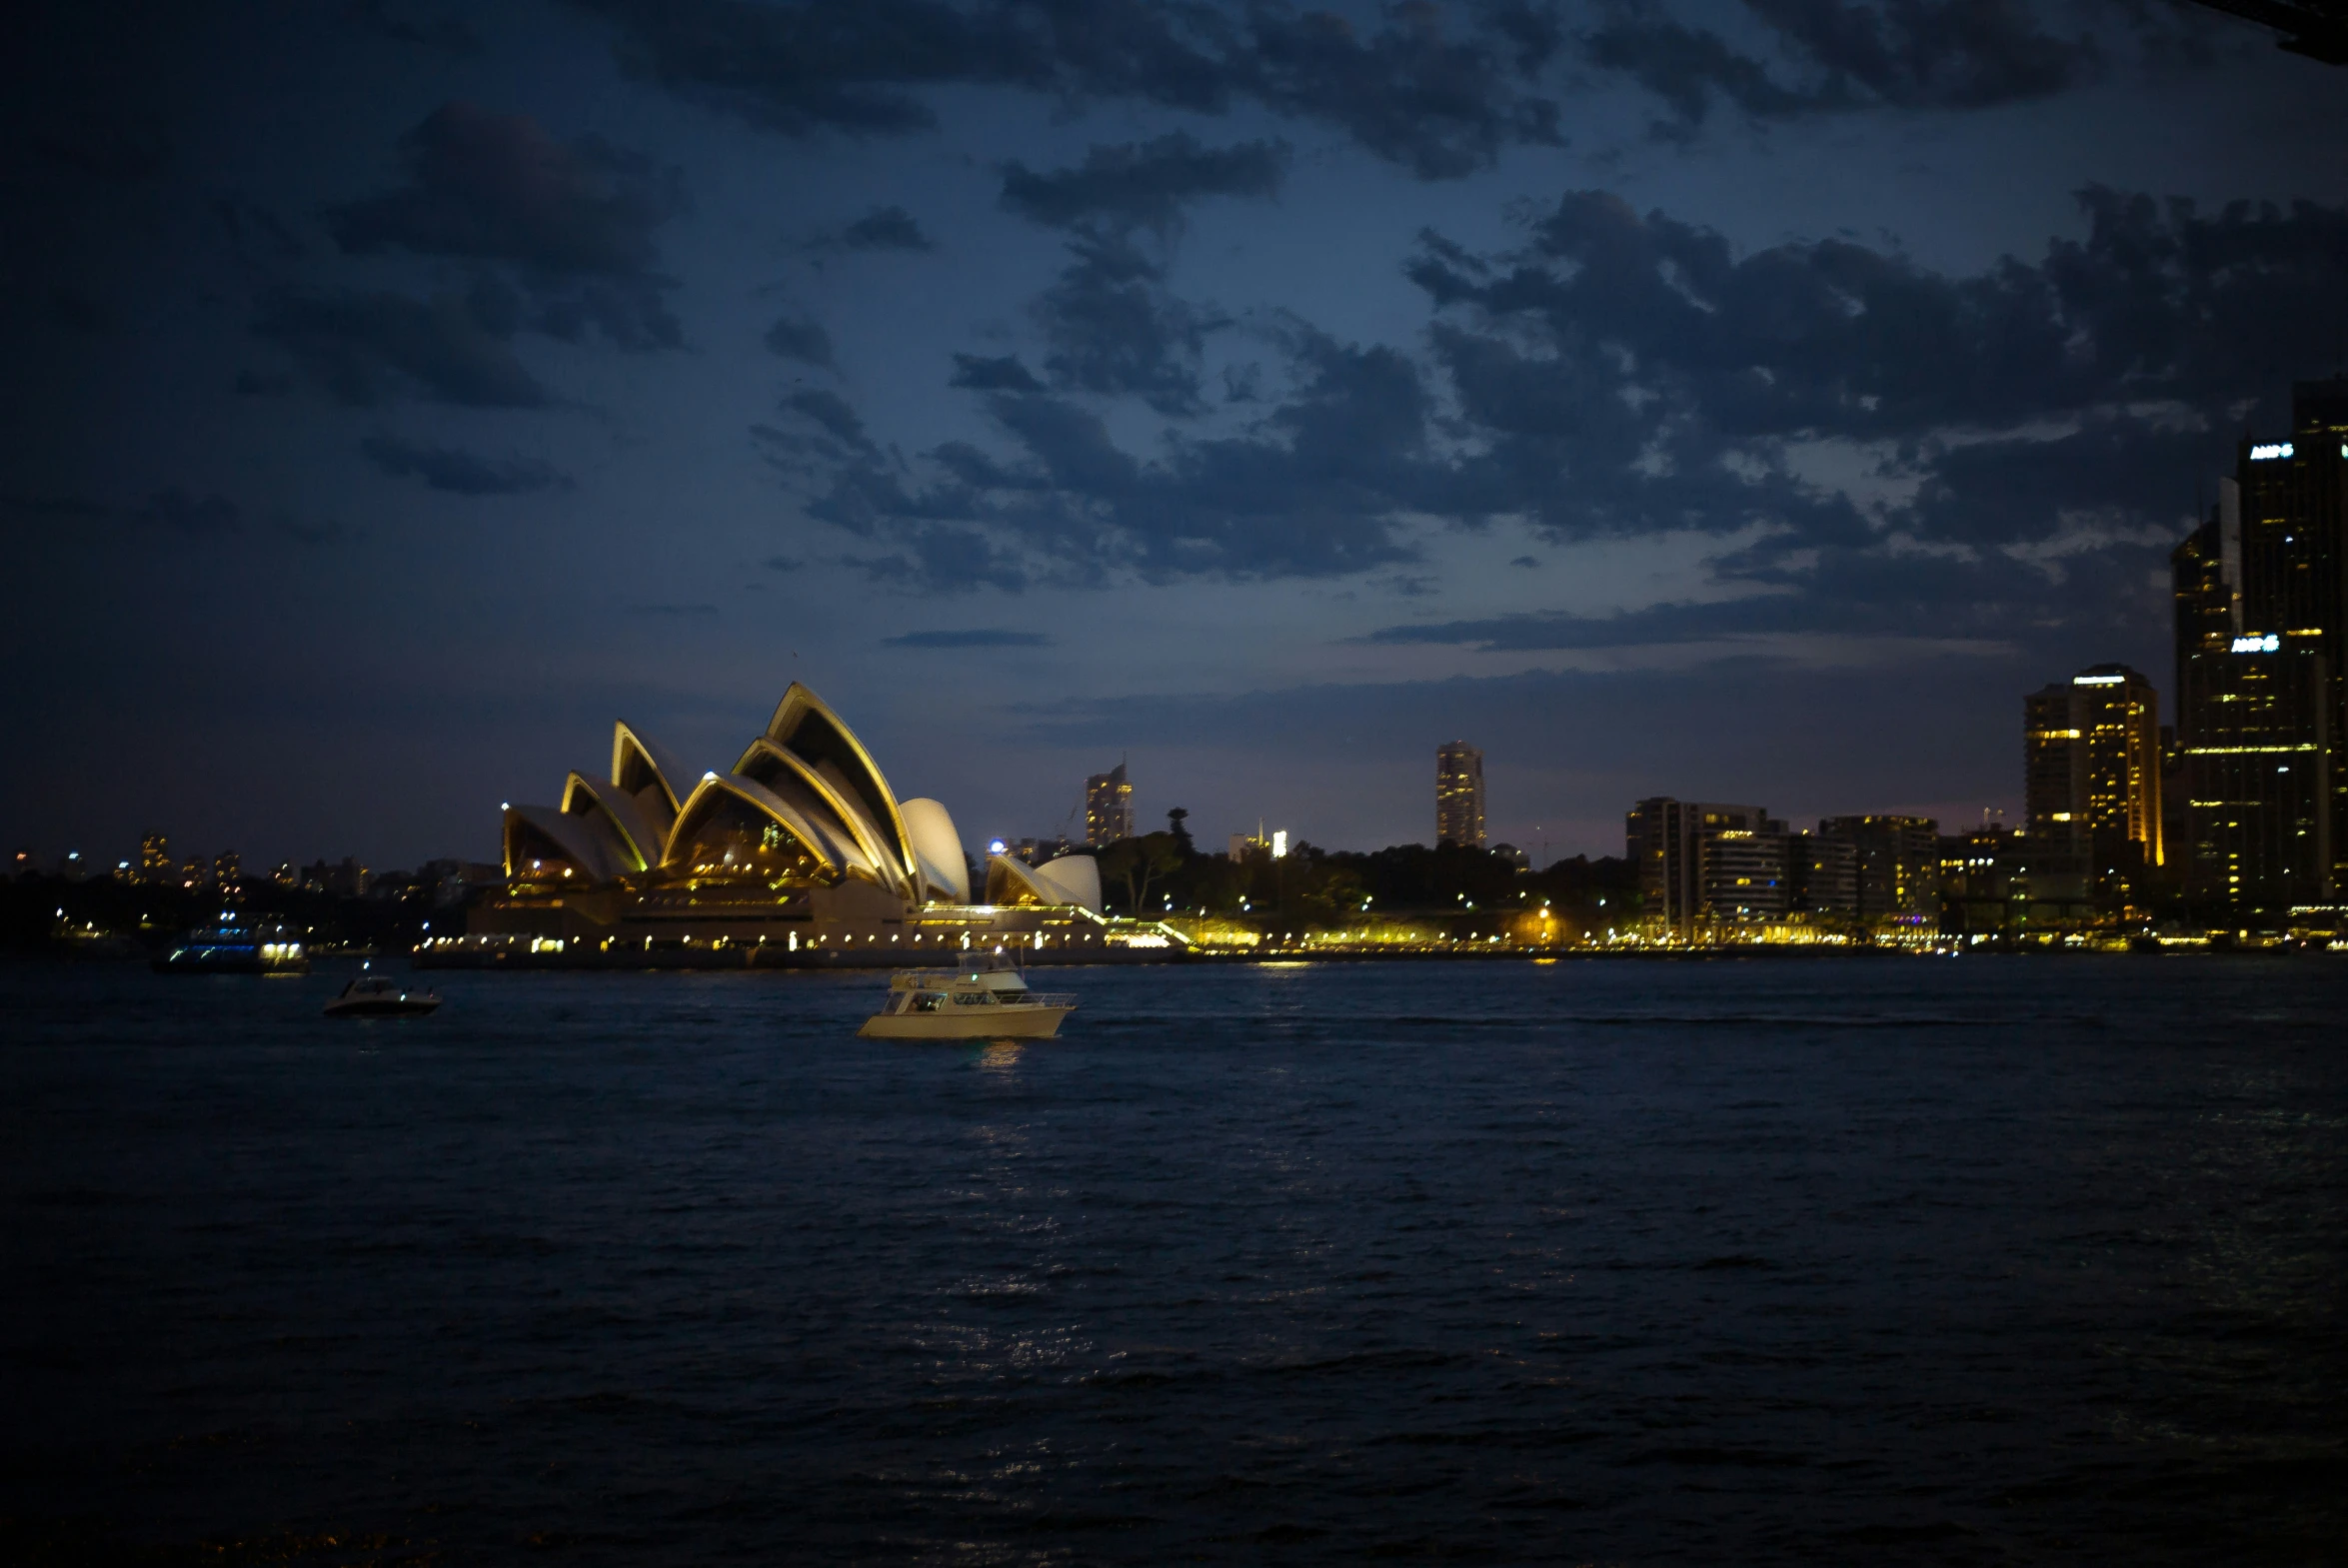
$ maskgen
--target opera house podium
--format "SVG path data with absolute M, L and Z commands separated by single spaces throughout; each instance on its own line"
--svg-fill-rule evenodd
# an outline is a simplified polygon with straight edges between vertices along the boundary
M 730 772 L 692 774 L 624 721 L 615 725 L 608 779 L 570 773 L 558 805 L 507 805 L 503 822 L 504 886 L 470 910 L 466 935 L 429 938 L 414 954 L 420 966 L 580 967 L 907 966 L 965 948 L 1003 948 L 1032 963 L 1161 960 L 1186 955 L 1188 942 L 1165 924 L 1106 916 L 1097 864 L 1090 855 L 1070 855 L 1038 867 L 994 855 L 977 890 L 951 813 L 935 798 L 899 799 L 862 742 L 811 690 L 795 682 Z

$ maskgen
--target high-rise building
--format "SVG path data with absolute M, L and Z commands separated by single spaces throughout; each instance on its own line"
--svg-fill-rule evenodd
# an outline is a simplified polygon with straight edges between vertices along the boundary
M 1791 909 L 1806 916 L 1813 923 L 1843 928 L 1857 921 L 1859 904 L 1858 854 L 1851 839 L 1819 832 L 1802 832 L 1789 842 L 1788 867 Z
M 2343 638 L 2348 636 L 2348 379 L 2296 384 L 2290 440 L 2241 439 L 2235 475 L 2219 484 L 2219 507 L 2172 555 L 2179 695 L 2176 735 L 2185 787 L 2187 896 L 2211 910 L 2271 924 L 2286 923 L 2292 909 L 2335 903 L 2348 883 L 2348 684 L 2342 681 Z
M 241 863 L 239 854 L 233 850 L 223 850 L 213 857 L 212 868 L 213 880 L 225 888 L 233 886 L 241 882 Z
M 1766 924 L 1782 921 L 1790 909 L 1790 852 L 1793 842 L 1782 823 L 1765 820 L 1754 828 L 1716 828 L 1699 834 L 1700 911 L 1707 920 L 1730 925 Z
M 1089 777 L 1086 786 L 1087 841 L 1089 846 L 1101 847 L 1133 835 L 1132 786 L 1128 779 L 1126 763 L 1122 763 L 1106 774 Z
M 1848 843 L 1852 855 L 1853 917 L 1861 927 L 1872 931 L 1888 923 L 1922 928 L 1937 911 L 1939 851 L 1937 823 L 1934 819 L 1891 814 L 1833 816 L 1819 821 L 1818 837 Z
M 1687 935 L 1708 911 L 1707 839 L 1722 832 L 1784 836 L 1783 823 L 1770 819 L 1763 807 L 1651 797 L 1637 802 L 1626 815 L 1626 854 L 1638 867 L 1643 919 L 1678 937 Z M 1725 869 L 1726 888 L 1733 889 L 1737 870 Z
M 2106 903 L 2124 905 L 2134 899 L 2148 869 L 2164 863 L 2163 763 L 2157 694 L 2146 677 L 2121 664 L 2097 665 L 2024 699 L 2026 829 L 2050 873 L 2056 857 L 2067 851 L 2079 859 L 2079 871 Z
M 1466 847 L 1482 848 L 1486 840 L 1482 752 L 1464 742 L 1457 741 L 1438 747 L 1436 757 L 1436 840 Z
M 143 834 L 140 840 L 139 875 L 141 880 L 160 883 L 172 880 L 174 863 L 171 857 L 167 835 L 158 831 Z

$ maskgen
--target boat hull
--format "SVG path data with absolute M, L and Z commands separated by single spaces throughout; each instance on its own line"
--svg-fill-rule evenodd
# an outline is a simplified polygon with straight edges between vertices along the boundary
M 955 1009 L 950 1012 L 881 1013 L 868 1018 L 859 1031 L 859 1037 L 881 1039 L 942 1040 L 1028 1039 L 1053 1038 L 1073 1006 L 1015 1004 Z
M 436 998 L 370 998 L 362 1000 L 329 1003 L 323 1012 L 330 1017 L 400 1017 L 425 1015 L 435 1010 L 441 1002 Z

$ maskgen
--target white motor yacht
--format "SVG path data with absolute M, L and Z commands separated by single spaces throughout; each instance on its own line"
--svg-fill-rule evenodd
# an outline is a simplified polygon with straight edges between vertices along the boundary
M 1051 1039 L 1078 1001 L 1074 994 L 1034 992 L 1015 968 L 991 954 L 953 970 L 906 970 L 893 975 L 886 1005 L 859 1028 L 860 1037 L 892 1039 Z
M 432 990 L 412 991 L 391 977 L 375 973 L 364 967 L 323 1010 L 328 1017 L 367 1017 L 412 1016 L 429 1014 L 439 1006 L 441 999 Z

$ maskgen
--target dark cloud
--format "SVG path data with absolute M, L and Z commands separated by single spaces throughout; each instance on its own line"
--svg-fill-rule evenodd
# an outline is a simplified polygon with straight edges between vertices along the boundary
M 672 281 L 659 274 L 654 230 L 684 206 L 678 177 L 594 137 L 563 144 L 527 116 L 502 116 L 454 101 L 433 112 L 401 141 L 410 184 L 394 191 L 330 210 L 328 228 L 345 252 L 364 254 L 394 250 L 508 266 L 530 305 L 526 325 L 569 341 L 593 326 L 623 348 L 673 347 L 680 341 L 680 327 L 664 302 Z
M 879 208 L 846 227 L 838 238 L 842 247 L 853 250 L 933 251 L 937 247 L 914 217 L 902 206 L 891 205 Z
M 806 316 L 787 316 L 777 321 L 764 336 L 766 348 L 780 357 L 794 359 L 826 369 L 834 367 L 834 351 L 830 335 L 821 324 Z
M 36 496 L 17 494 L 0 494 L 0 507 L 31 517 L 60 521 L 87 522 L 102 521 L 111 515 L 112 509 L 101 503 L 69 496 Z
M 1109 232 L 1148 228 L 1165 231 L 1176 226 L 1188 204 L 1208 196 L 1269 197 L 1278 191 L 1290 154 L 1283 143 L 1256 140 L 1223 148 L 1207 148 L 1183 131 L 1145 143 L 1095 146 L 1080 166 L 1038 174 L 1016 161 L 1005 168 L 1001 202 L 1007 209 L 1041 224 Z
M 338 401 L 357 406 L 373 405 L 407 391 L 440 401 L 475 407 L 539 407 L 551 399 L 515 355 L 511 341 L 517 325 L 510 297 L 497 289 L 478 287 L 464 294 L 446 293 L 426 301 L 391 292 L 321 294 L 281 289 L 264 297 L 254 329 L 259 336 L 284 346 Z
M 1038 174 L 1015 162 L 1005 170 L 1002 205 L 1039 223 L 1070 230 L 1072 262 L 1032 308 L 1047 344 L 1044 367 L 1058 389 L 1111 397 L 1134 396 L 1170 417 L 1203 412 L 1200 376 L 1205 338 L 1228 319 L 1174 296 L 1164 285 L 1168 259 L 1188 203 L 1213 196 L 1269 196 L 1277 190 L 1288 157 L 1284 145 L 1260 141 L 1211 150 L 1182 132 L 1144 143 L 1094 147 L 1080 166 Z
M 1045 390 L 1043 384 L 1030 372 L 1017 356 L 985 357 L 957 353 L 953 356 L 956 368 L 949 385 L 958 388 L 983 391 L 1038 392 Z
M 1414 527 L 1514 519 L 1550 541 L 1687 532 L 1745 538 L 1712 559 L 1716 599 L 1594 620 L 1560 617 L 1391 630 L 1385 641 L 1577 649 L 1731 637 L 1858 635 L 2008 643 L 2123 635 L 2160 611 L 2142 587 L 2189 510 L 2195 477 L 2226 461 L 2232 432 L 2211 428 L 2211 411 L 2274 411 L 2315 324 L 2347 319 L 2348 209 L 2236 205 L 2215 211 L 2092 190 L 2080 196 L 2084 235 L 1967 275 L 1940 274 L 1896 252 L 1841 240 L 1791 243 L 1740 256 L 1716 233 L 1584 192 L 1528 217 L 1520 247 L 1477 255 L 1430 234 L 1409 269 L 1436 310 L 1426 340 L 1434 383 L 1411 357 L 1284 328 L 1287 392 L 1246 429 L 1144 454 L 1119 446 L 1100 413 L 1068 394 L 1149 385 L 1052 361 L 1053 393 L 1023 385 L 1003 362 L 963 358 L 957 381 L 984 389 L 999 441 L 940 446 L 909 461 L 869 454 L 804 466 L 810 516 L 887 547 L 867 568 L 903 586 L 1336 576 L 1385 570 L 1394 589 L 1413 583 Z M 1180 364 L 1179 338 L 1156 363 Z
M 478 55 L 483 45 L 480 36 L 463 18 L 451 13 L 425 11 L 395 4 L 390 0 L 349 0 L 345 13 L 362 28 L 394 41 L 420 46 L 453 59 Z
M 761 563 L 766 569 L 781 573 L 793 573 L 803 569 L 806 563 L 798 558 L 777 554 L 767 558 Z
M 861 418 L 844 398 L 828 390 L 804 389 L 793 393 L 782 401 L 785 410 L 800 415 L 818 425 L 845 448 L 866 453 L 873 451 L 873 445 Z
M 381 470 L 390 476 L 420 478 L 432 489 L 468 496 L 521 494 L 569 486 L 569 480 L 544 463 L 533 460 L 494 460 L 456 449 L 420 446 L 382 437 L 371 437 L 361 442 L 361 451 Z
M 282 397 L 292 393 L 294 383 L 290 376 L 243 370 L 237 373 L 232 385 L 233 394 L 242 397 Z
M 56 117 L 32 130 L 28 143 L 38 159 L 65 173 L 116 184 L 133 184 L 155 179 L 171 167 L 173 144 L 160 119 L 147 111 L 110 105 L 93 105 L 78 112 Z
M 265 265 L 295 260 L 306 254 L 306 246 L 271 209 L 236 195 L 216 197 L 210 205 L 237 255 L 249 263 Z
M 882 646 L 894 648 L 948 650 L 1015 647 L 1036 648 L 1052 646 L 1053 639 L 1040 633 L 991 628 L 910 633 L 882 640 Z
M 95 335 L 106 331 L 112 324 L 111 314 L 101 302 L 85 292 L 62 284 L 51 291 L 49 302 L 51 319 L 76 332 Z
M 2348 324 L 2337 283 L 2348 274 L 2348 209 L 2239 203 L 2206 215 L 2190 204 L 2090 189 L 2079 196 L 2087 237 L 2053 242 L 2037 264 L 2008 258 L 1969 278 L 1936 273 L 1897 253 L 1839 240 L 1786 244 L 1738 257 L 1718 233 L 1632 209 L 1604 193 L 1573 193 L 1533 221 L 1522 250 L 1477 258 L 1432 241 L 1408 270 L 1442 313 L 1432 341 L 1467 418 L 1493 435 L 1495 462 L 1547 460 L 1582 484 L 1644 468 L 1649 479 L 1591 491 L 1596 502 L 1638 491 L 1679 500 L 1729 453 L 1765 466 L 1793 439 L 1899 443 L 1910 474 L 1938 466 L 1975 434 L 2074 423 L 2098 411 L 2163 404 L 2198 412 L 2273 393 L 2302 358 L 2309 323 Z M 1713 519 L 1727 527 L 1750 515 L 1734 509 Z M 1633 515 L 1650 525 L 1665 519 L 1649 507 Z
M 688 98 L 780 133 L 901 134 L 935 125 L 924 91 L 961 84 L 1009 87 L 1065 100 L 1129 100 L 1215 114 L 1242 100 L 1337 126 L 1370 151 L 1425 178 L 1451 178 L 1489 165 L 1503 145 L 1556 142 L 1556 105 L 1536 91 L 1538 74 L 1557 46 L 1558 29 L 1546 6 L 1514 0 L 1452 13 L 1425 3 L 1390 6 L 1370 25 L 1277 3 L 1160 5 L 1144 0 L 867 0 L 850 8 L 813 3 L 753 4 L 743 0 L 573 0 L 614 23 L 622 66 Z
M 1048 346 L 1042 362 L 1055 387 L 1110 397 L 1135 396 L 1162 414 L 1180 417 L 1203 411 L 1200 378 L 1205 340 L 1210 332 L 1227 324 L 1227 318 L 1176 297 L 1164 286 L 1162 265 L 1122 238 L 1083 239 L 1071 245 L 1077 259 L 1036 302 L 1032 311 Z
M 154 494 L 147 503 L 126 515 L 131 526 L 195 538 L 216 537 L 238 532 L 241 522 L 240 510 L 217 493 L 198 497 L 176 487 Z
M 1140 579 L 1326 577 L 1409 563 L 1417 558 L 1403 521 L 1417 513 L 1471 514 L 1477 502 L 1460 488 L 1461 469 L 1429 446 L 1430 400 L 1410 359 L 1389 349 L 1349 347 L 1296 328 L 1288 340 L 1295 392 L 1242 434 L 1173 443 L 1161 458 L 1147 461 L 1117 446 L 1100 414 L 1062 396 L 995 393 L 986 406 L 1011 450 L 1002 457 L 959 443 L 936 448 L 909 466 L 869 458 L 818 471 L 809 516 L 897 549 L 895 554 L 866 560 L 867 570 L 883 581 L 933 592 L 971 586 Z
M 2097 35 L 2143 35 L 2147 50 L 2160 49 L 2178 24 L 2134 6 L 2096 3 L 2025 5 L 2016 0 L 1745 0 L 1746 15 L 1761 25 L 1768 39 L 1766 58 L 1738 49 L 1709 28 L 1687 24 L 1662 7 L 1621 8 L 1580 39 L 1591 64 L 1625 74 L 1659 97 L 1685 125 L 1701 121 L 1717 101 L 1759 120 L 1878 106 L 1968 109 L 2049 96 L 2096 80 L 2110 63 Z

